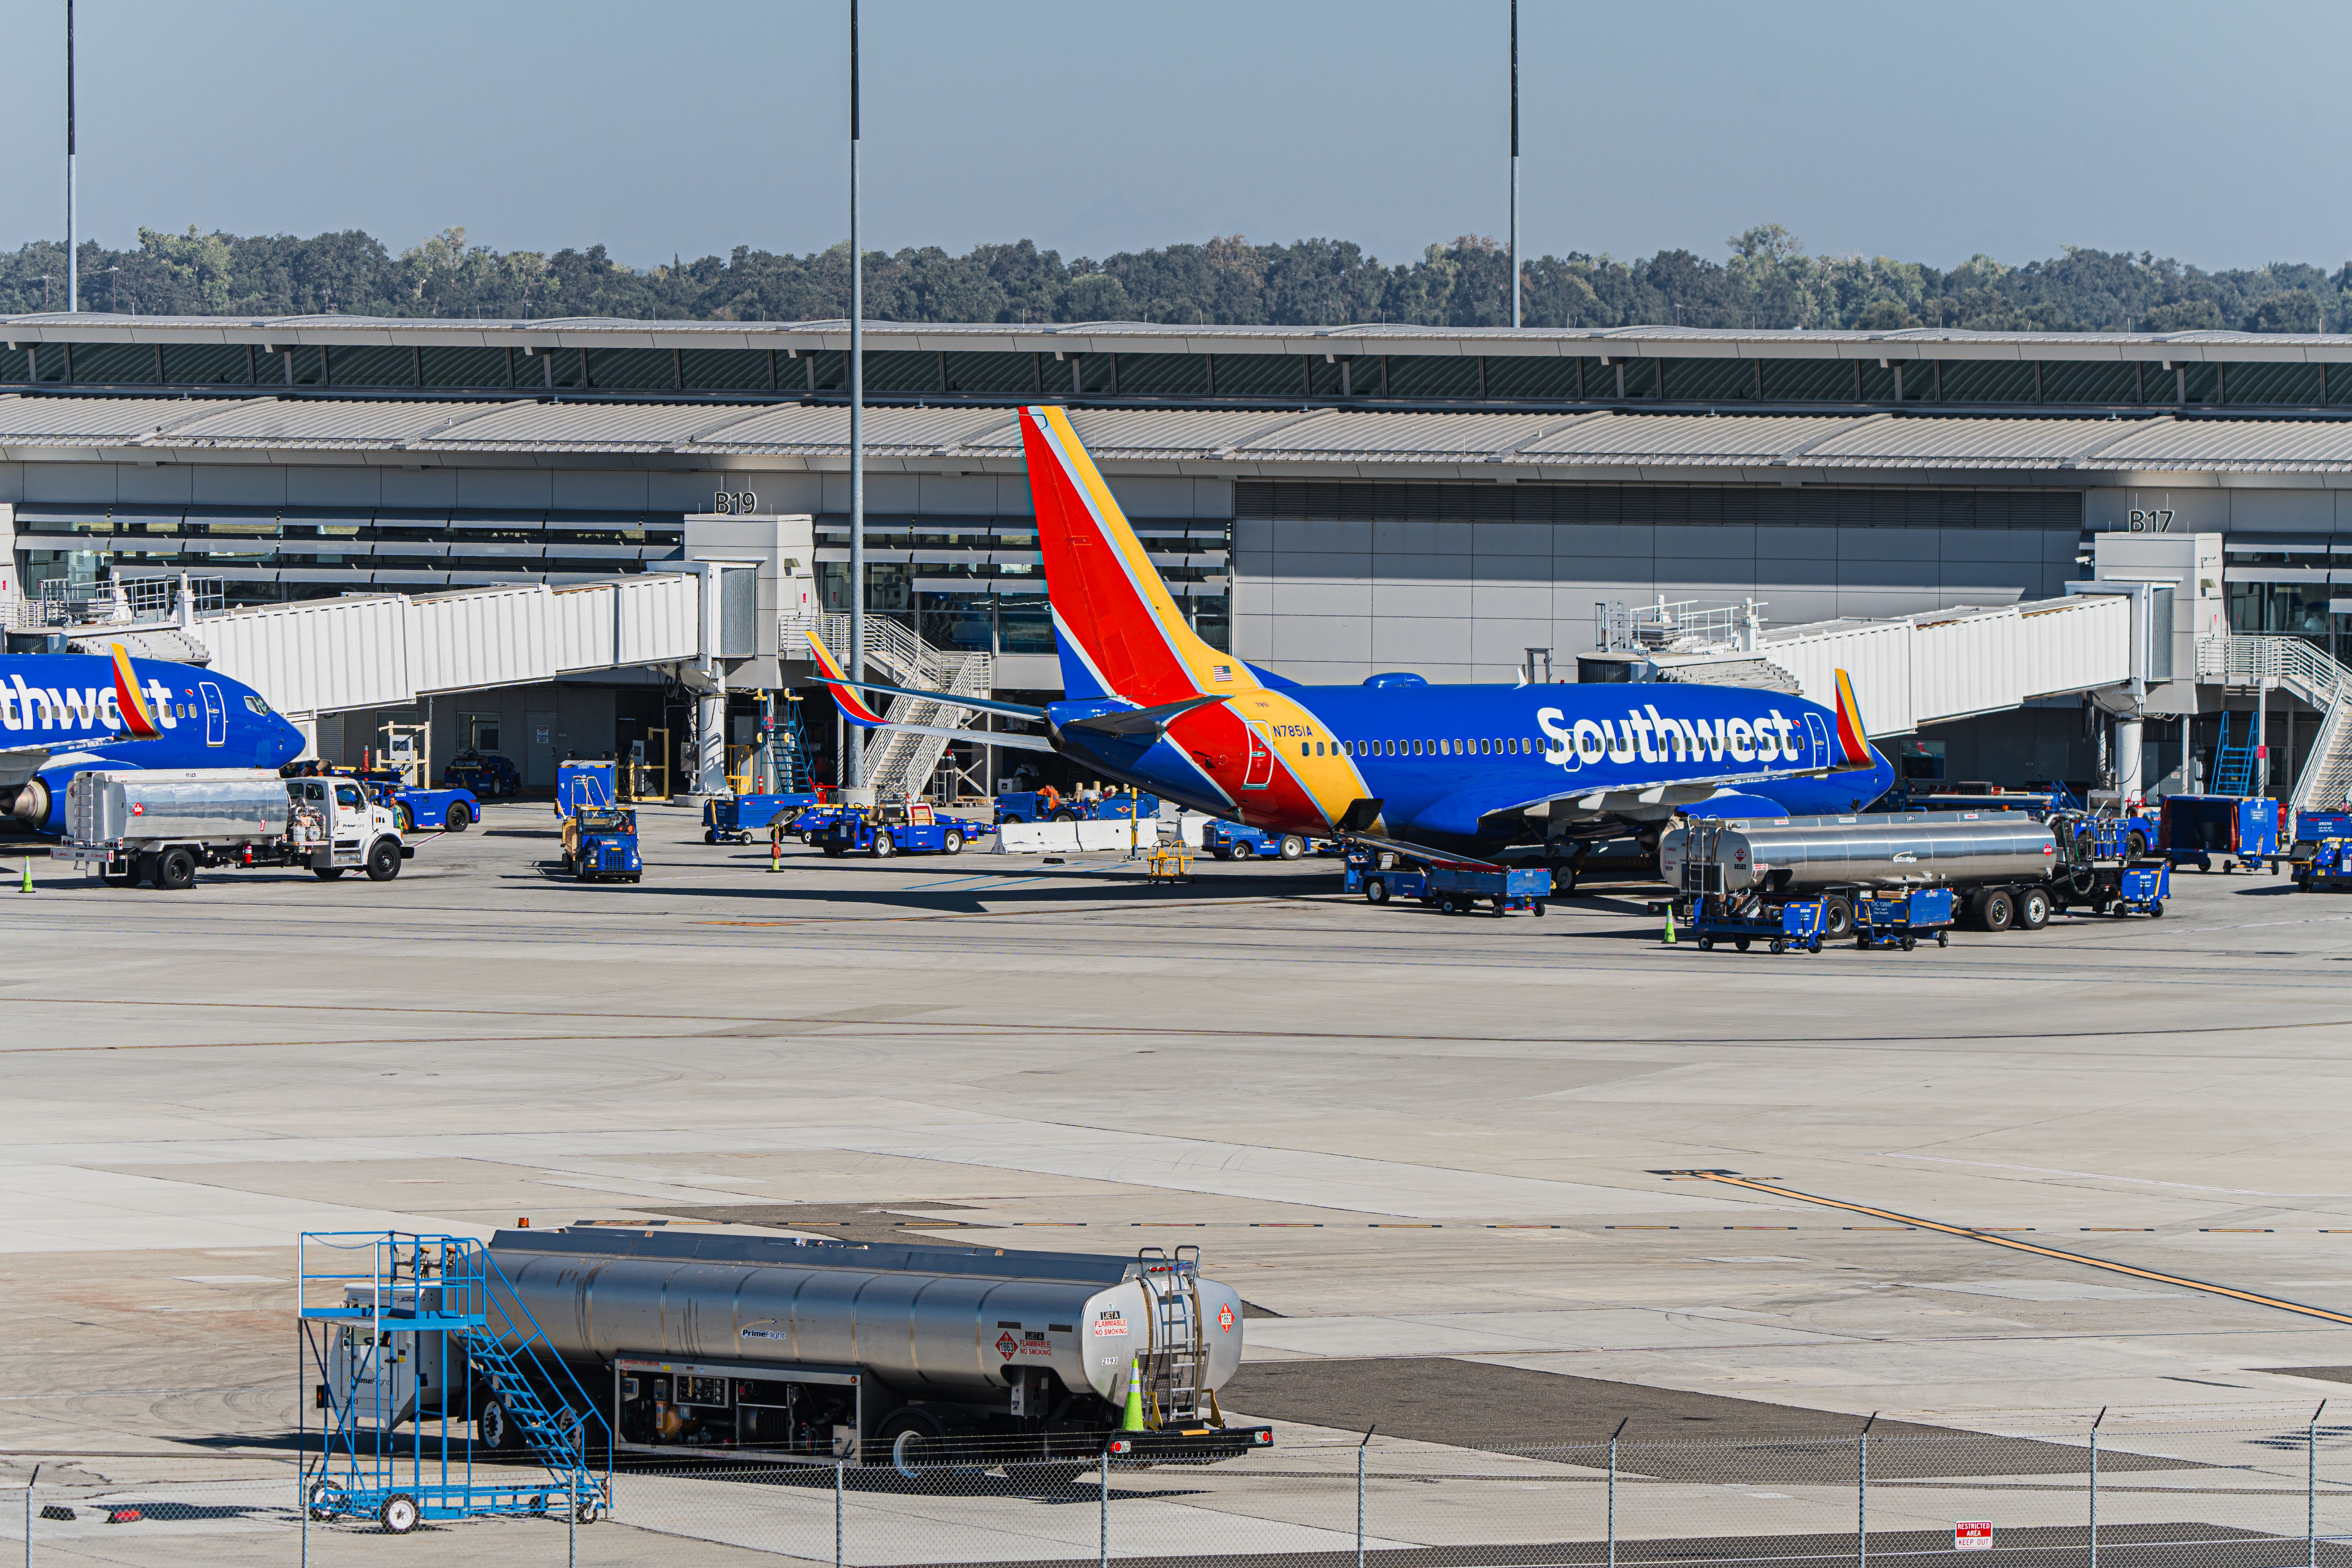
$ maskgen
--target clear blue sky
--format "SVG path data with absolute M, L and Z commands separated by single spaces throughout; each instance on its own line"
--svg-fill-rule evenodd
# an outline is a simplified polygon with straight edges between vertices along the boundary
M 1859 251 L 1949 265 L 1979 251 L 2019 262 L 2075 245 L 2154 250 L 2213 267 L 2352 258 L 2352 223 L 2327 172 L 2339 159 L 2342 51 L 2352 7 L 2298 0 L 1989 0 L 1982 5 L 1522 1 L 1524 247 L 1723 255 L 1727 235 L 1778 220 L 1817 252 Z M 451 224 L 501 249 L 604 243 L 632 264 L 754 247 L 807 251 L 845 236 L 845 0 L 415 1 L 394 6 L 275 0 L 80 0 L 82 234 L 123 246 L 141 226 L 252 233 L 363 227 L 397 250 Z M 1029 238 L 1073 256 L 1240 232 L 1257 241 L 1340 236 L 1392 262 L 1457 234 L 1505 232 L 1506 0 L 865 0 L 867 243 L 879 247 Z M 0 0 L 0 57 L 11 65 L 0 186 L 0 245 L 63 234 L 62 0 Z

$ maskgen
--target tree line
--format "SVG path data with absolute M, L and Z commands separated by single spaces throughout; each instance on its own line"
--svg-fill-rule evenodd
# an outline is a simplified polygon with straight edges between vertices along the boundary
M 1949 269 L 1889 258 L 1811 255 L 1781 226 L 1763 224 L 1731 238 L 1720 262 L 1680 248 L 1633 260 L 1576 252 L 1522 260 L 1523 321 L 1537 328 L 1677 324 L 1697 327 L 1893 330 L 1917 326 L 2053 332 L 2233 329 L 2270 332 L 2344 331 L 2352 320 L 2352 262 L 2331 271 L 2302 262 L 2211 272 L 2168 258 L 2068 247 L 2058 257 L 2013 266 L 1979 254 Z M 785 321 L 838 318 L 847 313 L 847 247 L 798 255 L 748 248 L 639 270 L 612 259 L 604 245 L 545 253 L 477 246 L 453 227 L 396 255 L 365 232 L 240 237 L 191 228 L 184 235 L 141 228 L 135 248 L 79 247 L 83 308 L 140 315 L 282 316 L 326 312 L 389 317 L 517 319 L 583 316 L 682 320 Z M 1497 326 L 1508 324 L 1509 258 L 1494 238 L 1468 236 L 1429 247 L 1412 262 L 1384 264 L 1350 241 L 1322 239 L 1254 245 L 1239 235 L 1068 261 L 1027 241 L 976 247 L 959 257 L 935 246 L 866 255 L 866 297 L 869 320 L 1009 323 L 1128 320 L 1184 324 Z M 63 308 L 64 247 L 35 241 L 0 257 L 0 314 Z

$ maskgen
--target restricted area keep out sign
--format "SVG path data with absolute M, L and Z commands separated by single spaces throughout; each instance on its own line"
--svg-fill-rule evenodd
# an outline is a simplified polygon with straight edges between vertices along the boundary
M 1954 1525 L 1954 1549 L 1961 1551 L 1973 1550 L 1990 1550 L 1993 1548 L 1994 1526 L 1991 1521 L 1960 1521 Z

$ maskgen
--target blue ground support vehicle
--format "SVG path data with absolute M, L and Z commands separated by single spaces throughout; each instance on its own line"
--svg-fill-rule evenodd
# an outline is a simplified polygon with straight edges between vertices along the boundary
M 1814 953 L 1820 952 L 1824 923 L 1822 900 L 1810 900 L 1758 907 L 1751 912 L 1733 908 L 1727 900 L 1706 894 L 1697 900 L 1688 927 L 1702 952 L 1711 951 L 1718 942 L 1728 941 L 1738 952 L 1746 952 L 1753 942 L 1764 942 L 1774 954 L 1783 953 L 1793 947 Z
M 755 835 L 766 837 L 780 817 L 789 830 L 803 812 L 819 805 L 819 795 L 814 791 L 786 794 L 760 794 L 709 798 L 704 805 L 705 843 L 745 844 Z
M 2263 795 L 2170 795 L 2163 801 L 2158 854 L 2174 866 L 2193 862 L 2200 871 L 2210 871 L 2215 859 L 2221 859 L 2225 873 L 2241 866 L 2259 873 L 2267 864 L 2275 875 L 2281 855 L 2279 803 Z
M 2330 836 L 2319 839 L 2313 847 L 2309 859 L 2299 862 L 2294 872 L 2294 880 L 2301 890 L 2323 892 L 2352 892 L 2352 836 Z
M 808 841 L 830 858 L 855 853 L 885 858 L 899 852 L 959 854 L 970 835 L 968 825 L 960 820 L 936 818 L 928 805 L 885 803 L 873 807 L 846 807 L 832 821 L 809 834 Z
M 2122 869 L 2117 879 L 2116 897 L 2104 912 L 2118 915 L 2139 913 L 2160 919 L 2164 911 L 2164 901 L 2168 895 L 2169 864 L 2160 863 L 2128 867 Z
M 1381 868 L 1369 852 L 1351 852 L 1348 890 L 1360 889 L 1367 901 L 1377 905 L 1412 898 L 1448 914 L 1468 913 L 1483 901 L 1496 917 L 1518 910 L 1542 916 L 1552 889 L 1549 871 L 1544 868 L 1497 868 L 1445 866 Z
M 581 881 L 613 880 L 641 881 L 642 865 L 635 811 L 623 808 L 593 807 L 582 811 L 566 823 L 566 862 L 572 874 Z
M 554 810 L 559 816 L 571 816 L 592 807 L 612 808 L 619 803 L 616 792 L 617 763 L 609 760 L 567 760 L 558 763 Z
M 1919 942 L 1932 936 L 1939 947 L 1948 947 L 1948 931 L 1954 917 L 1954 896 L 1948 888 L 1889 891 L 1855 899 L 1853 905 L 1857 949 L 1866 950 L 1882 946 L 1896 946 L 1905 952 L 1912 952 Z
M 995 797 L 993 817 L 995 824 L 1058 821 L 1126 820 L 1139 816 L 1149 819 L 1159 816 L 1160 802 L 1155 795 L 1104 793 L 1091 795 L 1063 795 L 1049 786 L 1034 791 L 1011 792 Z
M 1297 834 L 1270 835 L 1255 827 L 1214 818 L 1204 825 L 1202 845 L 1202 852 L 1228 861 L 1256 858 L 1301 858 L 1308 848 L 1308 840 Z
M 850 809 L 835 801 L 821 801 L 817 804 L 807 807 L 794 816 L 787 828 L 787 832 L 797 837 L 804 843 L 814 843 L 816 833 L 838 820 Z
M 468 751 L 460 752 L 445 766 L 442 782 L 445 786 L 467 788 L 482 799 L 514 795 L 520 788 L 520 774 L 513 763 L 502 755 Z
M 463 833 L 480 815 L 480 802 L 472 791 L 463 788 L 421 789 L 382 775 L 367 775 L 365 781 L 372 795 L 394 811 L 395 821 L 404 834 L 418 829 L 434 829 Z
M 2306 810 L 2295 812 L 2293 841 L 2285 854 L 2293 866 L 2292 874 L 2298 886 L 2311 891 L 2308 871 L 2323 843 L 2330 838 L 2352 839 L 2352 810 Z

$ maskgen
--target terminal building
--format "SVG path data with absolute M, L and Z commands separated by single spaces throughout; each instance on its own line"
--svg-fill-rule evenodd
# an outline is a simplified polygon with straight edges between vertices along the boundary
M 1051 696 L 1059 688 L 1014 412 L 1024 402 L 1064 403 L 1187 613 L 1208 641 L 1302 682 L 1346 682 L 1402 669 L 1438 681 L 1572 679 L 1613 607 L 1731 604 L 1777 627 L 2051 599 L 2098 569 L 2102 538 L 2126 537 L 2212 631 L 2288 636 L 2352 661 L 2352 338 L 2196 332 L 2166 335 L 1248 327 L 873 324 L 866 331 L 867 605 L 941 648 L 990 654 L 995 689 Z M 687 554 L 686 519 L 716 511 L 808 516 L 821 606 L 848 605 L 845 322 L 146 319 L 79 313 L 0 318 L 0 520 L 8 528 L 13 627 L 141 577 L 216 579 L 233 605 L 580 581 L 661 568 Z M 2078 696 L 1922 726 L 1900 742 L 1919 776 L 2097 779 L 2099 728 Z M 442 749 L 553 727 L 565 749 L 605 752 L 673 725 L 674 699 L 655 677 L 610 675 L 436 713 Z M 2259 700 L 2220 680 L 2194 688 L 2147 731 L 2146 781 L 2187 788 L 2222 712 Z M 2289 756 L 2325 716 L 2292 694 L 2270 695 L 2267 734 Z

